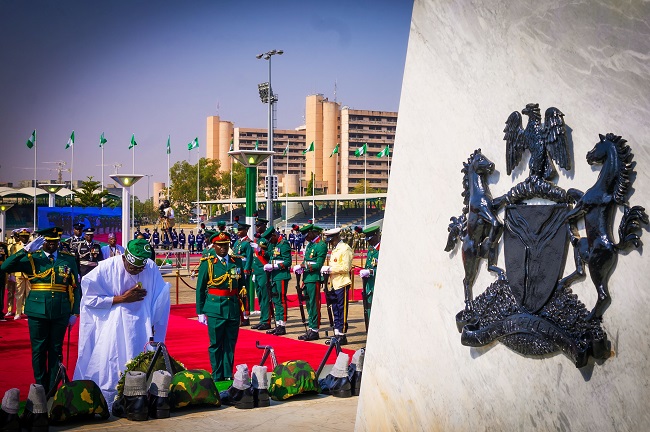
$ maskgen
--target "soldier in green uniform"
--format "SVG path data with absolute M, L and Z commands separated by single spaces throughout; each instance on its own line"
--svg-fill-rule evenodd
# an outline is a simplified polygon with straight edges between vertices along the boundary
M 32 363 L 35 382 L 42 385 L 47 393 L 54 383 L 58 361 L 62 361 L 62 350 L 66 327 L 74 325 L 79 314 L 81 293 L 78 284 L 78 269 L 74 257 L 66 252 L 58 251 L 62 228 L 55 227 L 37 231 L 38 237 L 26 245 L 24 249 L 11 256 L 2 264 L 1 269 L 7 272 L 22 272 L 28 275 L 32 287 L 25 304 L 25 311 L 29 318 L 28 323 L 32 352 Z
M 303 278 L 304 284 L 304 293 L 307 298 L 308 324 L 308 328 L 305 334 L 298 337 L 299 340 L 303 340 L 310 341 L 319 339 L 319 330 L 321 317 L 320 313 L 321 309 L 321 297 L 320 293 L 321 283 L 321 268 L 324 264 L 326 259 L 328 250 L 327 243 L 321 238 L 322 228 L 312 224 L 308 224 L 299 228 L 300 233 L 305 234 L 305 238 L 309 243 L 306 248 L 304 254 L 304 259 L 302 263 L 294 267 L 294 273 L 299 274 L 304 274 Z
M 203 249 L 202 254 L 202 258 L 205 258 L 210 256 L 214 257 L 216 254 L 215 250 L 212 243 L 210 243 Z M 206 229 L 204 232 L 205 234 L 205 238 L 209 240 L 213 236 L 217 233 L 217 231 L 211 230 Z
M 238 294 L 243 284 L 241 261 L 229 255 L 230 238 L 227 234 L 220 232 L 211 237 L 210 241 L 215 251 L 215 255 L 202 258 L 199 268 L 196 289 L 196 305 L 199 322 L 208 326 L 208 331 L 210 342 L 208 349 L 212 370 L 212 377 L 215 382 L 232 378 L 235 345 L 237 340 L 240 320 Z
M 365 292 L 364 312 L 367 317 L 367 322 L 369 322 L 375 283 L 377 266 L 378 262 L 381 237 L 381 231 L 378 225 L 371 227 L 367 227 L 362 231 L 368 244 L 369 245 L 364 269 L 361 270 L 359 274 L 362 278 L 364 282 Z
M 267 276 L 272 278 L 272 300 L 274 305 L 276 326 L 275 329 L 267 331 L 267 333 L 277 335 L 285 335 L 286 331 L 285 327 L 287 319 L 287 290 L 289 282 L 291 278 L 290 269 L 292 261 L 291 252 L 291 247 L 286 239 L 280 237 L 274 227 L 270 227 L 263 233 L 262 237 L 269 241 L 270 257 L 270 262 L 264 265 L 264 270 L 268 273 Z
M 251 247 L 253 251 L 252 271 L 254 284 L 259 303 L 260 313 L 260 322 L 251 326 L 252 329 L 263 330 L 269 330 L 271 327 L 271 306 L 268 283 L 268 276 L 263 267 L 269 262 L 269 255 L 268 250 L 269 244 L 266 239 L 261 238 L 255 243 L 251 243 Z
M 251 273 L 253 258 L 253 250 L 251 246 L 251 239 L 249 238 L 247 233 L 251 226 L 244 223 L 238 223 L 237 227 L 238 229 L 238 237 L 233 246 L 232 251 L 233 256 L 241 260 L 244 273 L 243 274 L 243 288 L 240 294 L 240 300 L 242 308 L 241 325 L 246 326 L 250 325 L 249 317 L 250 313 L 250 303 L 248 293 L 250 286 Z

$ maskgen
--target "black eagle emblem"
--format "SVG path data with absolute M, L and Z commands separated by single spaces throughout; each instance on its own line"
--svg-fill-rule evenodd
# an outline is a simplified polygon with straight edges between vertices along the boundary
M 564 115 L 558 108 L 550 107 L 545 112 L 544 124 L 541 120 L 541 115 L 538 103 L 527 104 L 521 112 L 529 117 L 528 123 L 525 129 L 522 128 L 522 115 L 516 111 L 510 114 L 506 122 L 504 139 L 506 143 L 507 174 L 510 175 L 516 166 L 520 163 L 523 152 L 527 149 L 530 151 L 529 170 L 529 176 L 549 180 L 558 175 L 552 162 L 554 161 L 565 170 L 571 170 L 571 159 L 569 153 L 565 124 L 563 119 Z

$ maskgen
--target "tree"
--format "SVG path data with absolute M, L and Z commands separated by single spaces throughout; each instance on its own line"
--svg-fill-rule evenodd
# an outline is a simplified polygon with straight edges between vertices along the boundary
M 357 184 L 350 192 L 351 194 L 378 193 L 380 192 L 379 189 L 374 188 L 370 187 L 370 184 L 366 179 L 365 184 L 365 189 L 364 186 L 364 180 L 360 180 Z
M 192 211 L 196 208 L 197 188 L 197 165 L 192 165 L 185 161 L 179 161 L 170 168 L 170 178 L 172 183 L 170 193 L 170 200 L 175 212 L 175 216 L 178 218 L 188 219 L 192 215 Z M 214 159 L 200 158 L 198 165 L 200 166 L 199 177 L 199 201 L 204 201 L 208 199 L 217 199 L 223 196 L 223 187 L 229 188 L 229 176 L 227 186 L 222 183 L 223 174 L 219 171 L 220 165 L 219 161 Z
M 149 224 L 147 223 L 155 224 L 158 219 L 159 215 L 158 210 L 154 208 L 153 203 L 153 198 L 150 198 L 143 202 L 141 202 L 136 196 L 134 199 L 134 219 L 139 220 L 141 224 Z
M 246 177 L 246 170 L 244 166 L 237 162 L 233 162 L 232 166 L 233 176 L 233 198 L 241 197 L 245 197 Z M 221 171 L 220 181 L 224 188 L 223 195 L 219 198 L 226 199 L 230 197 L 230 171 Z
M 82 207 L 101 207 L 104 200 L 109 194 L 108 190 L 97 192 L 101 184 L 99 181 L 94 181 L 92 176 L 88 176 L 88 180 L 81 182 L 81 188 L 75 192 L 77 204 Z

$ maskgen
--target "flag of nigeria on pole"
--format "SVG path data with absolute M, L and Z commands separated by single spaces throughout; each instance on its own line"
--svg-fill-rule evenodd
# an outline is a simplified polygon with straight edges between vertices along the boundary
M 367 153 L 367 143 L 365 143 L 355 151 L 355 156 L 362 156 Z
M 192 142 L 188 143 L 188 150 L 192 150 L 192 149 L 200 147 L 199 146 L 198 137 L 196 137 Z
M 305 154 L 307 153 L 315 150 L 314 141 L 312 141 L 310 145 L 307 149 L 303 151 L 303 154 Z
M 75 139 L 75 134 L 74 130 L 73 130 L 69 139 L 67 142 L 65 149 L 67 149 L 73 146 Z
M 386 146 L 383 150 L 379 152 L 376 156 L 379 158 L 386 156 L 389 156 L 390 154 L 389 146 Z
M 133 147 L 137 146 L 137 143 L 134 137 L 134 134 L 132 134 L 132 137 L 128 149 L 132 149 Z
M 104 133 L 103 131 L 100 137 L 100 141 L 99 146 L 101 149 L 107 141 L 107 139 L 105 139 Z
M 337 143 L 336 147 L 335 147 L 330 155 L 330 158 L 336 154 L 339 154 L 339 144 Z
M 34 145 L 36 141 L 36 131 L 34 130 L 29 138 L 26 143 L 26 146 L 31 149 Z

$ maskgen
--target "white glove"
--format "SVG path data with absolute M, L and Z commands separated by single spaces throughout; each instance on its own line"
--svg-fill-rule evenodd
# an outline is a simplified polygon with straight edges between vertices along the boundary
M 69 319 L 69 321 L 68 326 L 70 327 L 74 326 L 78 319 L 78 317 L 74 315 L 71 315 Z
M 204 314 L 199 314 L 198 317 L 198 322 L 202 324 L 207 326 L 207 316 Z
M 264 265 L 264 270 L 268 272 L 272 271 L 275 267 L 276 269 L 275 265 L 269 263 Z
M 260 248 L 259 244 L 252 242 L 251 241 L 250 245 L 253 250 L 257 252 L 259 252 Z
M 39 236 L 33 240 L 25 245 L 24 247 L 25 251 L 29 253 L 33 253 L 42 248 L 43 243 L 44 244 L 45 240 L 43 236 Z
M 370 270 L 368 269 L 361 269 L 359 273 L 360 277 L 365 278 L 366 278 L 370 276 Z
M 255 282 L 256 280 L 256 279 L 255 275 L 252 275 L 252 281 Z
M 329 274 L 331 271 L 331 267 L 329 266 L 322 266 L 321 269 L 321 273 L 324 274 Z
M 295 265 L 293 268 L 293 272 L 296 274 L 301 274 L 305 271 L 304 270 L 301 265 Z

